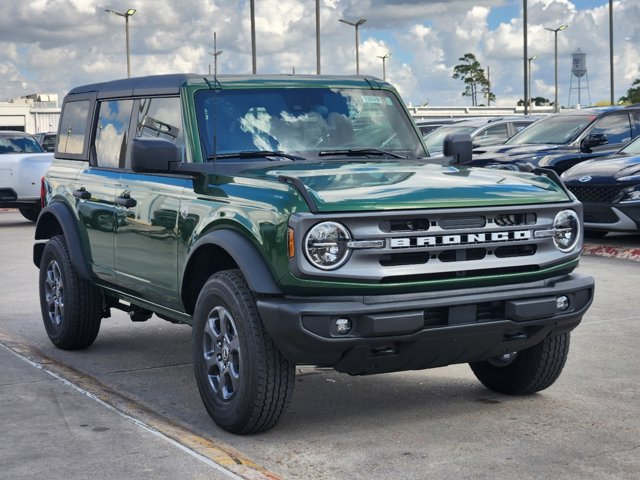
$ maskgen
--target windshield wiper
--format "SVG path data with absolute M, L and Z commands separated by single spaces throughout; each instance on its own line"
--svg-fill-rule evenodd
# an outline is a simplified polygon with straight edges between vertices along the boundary
M 351 149 L 346 149 L 326 150 L 318 152 L 318 157 L 327 156 L 338 155 L 353 156 L 366 155 L 364 156 L 372 155 L 387 156 L 391 157 L 396 158 L 406 159 L 407 157 L 388 151 L 380 149 L 370 148 L 353 148 Z
M 296 161 L 299 160 L 305 160 L 305 158 L 303 157 L 290 154 L 281 151 L 259 150 L 257 151 L 243 151 L 230 153 L 212 154 L 208 155 L 206 159 L 213 160 L 217 159 L 240 158 L 258 158 L 277 157 L 281 157 Z

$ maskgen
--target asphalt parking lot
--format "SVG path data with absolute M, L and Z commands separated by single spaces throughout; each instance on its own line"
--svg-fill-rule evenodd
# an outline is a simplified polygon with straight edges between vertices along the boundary
M 65 352 L 52 347 L 41 324 L 37 290 L 37 270 L 30 261 L 34 226 L 14 211 L 0 211 L 0 230 L 4 271 L 0 300 L 0 478 L 97 479 L 148 478 L 422 479 L 427 478 L 520 479 L 636 479 L 640 468 L 640 369 L 637 344 L 640 328 L 636 287 L 640 284 L 639 235 L 617 235 L 589 245 L 580 270 L 596 277 L 596 301 L 573 335 L 570 356 L 561 378 L 547 391 L 528 397 L 515 398 L 490 392 L 479 383 L 465 364 L 426 371 L 357 377 L 311 368 L 299 368 L 293 399 L 287 413 L 274 431 L 240 438 L 218 429 L 210 420 L 200 402 L 192 373 L 189 327 L 170 324 L 154 317 L 146 323 L 133 323 L 121 312 L 104 321 L 96 343 L 87 351 Z

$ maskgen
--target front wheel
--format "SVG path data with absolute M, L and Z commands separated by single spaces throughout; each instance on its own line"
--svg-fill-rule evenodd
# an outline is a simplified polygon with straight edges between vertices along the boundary
M 90 281 L 80 278 L 72 265 L 67 245 L 63 236 L 59 235 L 51 238 L 45 246 L 40 264 L 39 283 L 41 311 L 45 328 L 50 339 L 57 347 L 67 350 L 82 349 L 92 345 L 99 331 L 102 315 L 102 299 L 100 291 Z
M 470 363 L 470 367 L 477 378 L 489 389 L 501 393 L 513 395 L 523 395 L 535 393 L 551 386 L 558 378 L 565 364 L 569 349 L 570 339 L 570 333 L 561 333 L 546 338 L 540 343 L 523 351 L 510 353 L 485 361 Z
M 295 365 L 289 362 L 279 351 L 265 330 L 256 308 L 254 298 L 239 270 L 229 270 L 214 274 L 204 285 L 198 297 L 193 319 L 192 345 L 195 376 L 201 398 L 207 411 L 216 424 L 228 431 L 239 434 L 255 433 L 268 430 L 274 426 L 286 409 L 294 387 Z

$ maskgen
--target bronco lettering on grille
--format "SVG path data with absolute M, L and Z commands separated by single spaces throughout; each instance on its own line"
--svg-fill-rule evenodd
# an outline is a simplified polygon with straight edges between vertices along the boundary
M 514 241 L 528 240 L 532 238 L 532 232 L 529 230 L 519 230 L 515 231 L 509 231 L 485 233 L 476 233 L 447 235 L 394 238 L 390 239 L 390 248 L 433 247 L 453 245 L 479 244 L 495 242 Z

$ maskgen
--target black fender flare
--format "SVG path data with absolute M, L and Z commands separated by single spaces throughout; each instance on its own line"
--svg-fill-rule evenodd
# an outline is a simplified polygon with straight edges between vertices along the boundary
M 90 280 L 91 276 L 89 267 L 90 259 L 86 258 L 85 251 L 80 231 L 77 225 L 77 220 L 68 207 L 61 202 L 56 202 L 50 204 L 43 209 L 40 214 L 36 225 L 35 234 L 36 243 L 34 244 L 33 255 L 34 264 L 39 268 L 42 255 L 46 242 L 38 242 L 38 240 L 46 240 L 61 232 L 64 236 L 67 243 L 72 264 L 78 275 L 83 279 Z M 59 229 L 55 225 L 59 225 Z
M 186 261 L 187 269 L 191 263 L 192 257 L 203 245 L 214 245 L 221 248 L 227 252 L 238 266 L 246 280 L 250 290 L 258 294 L 273 295 L 282 295 L 282 291 L 275 281 L 271 272 L 267 266 L 264 259 L 251 241 L 241 234 L 236 231 L 223 228 L 210 232 L 199 239 L 192 247 Z

